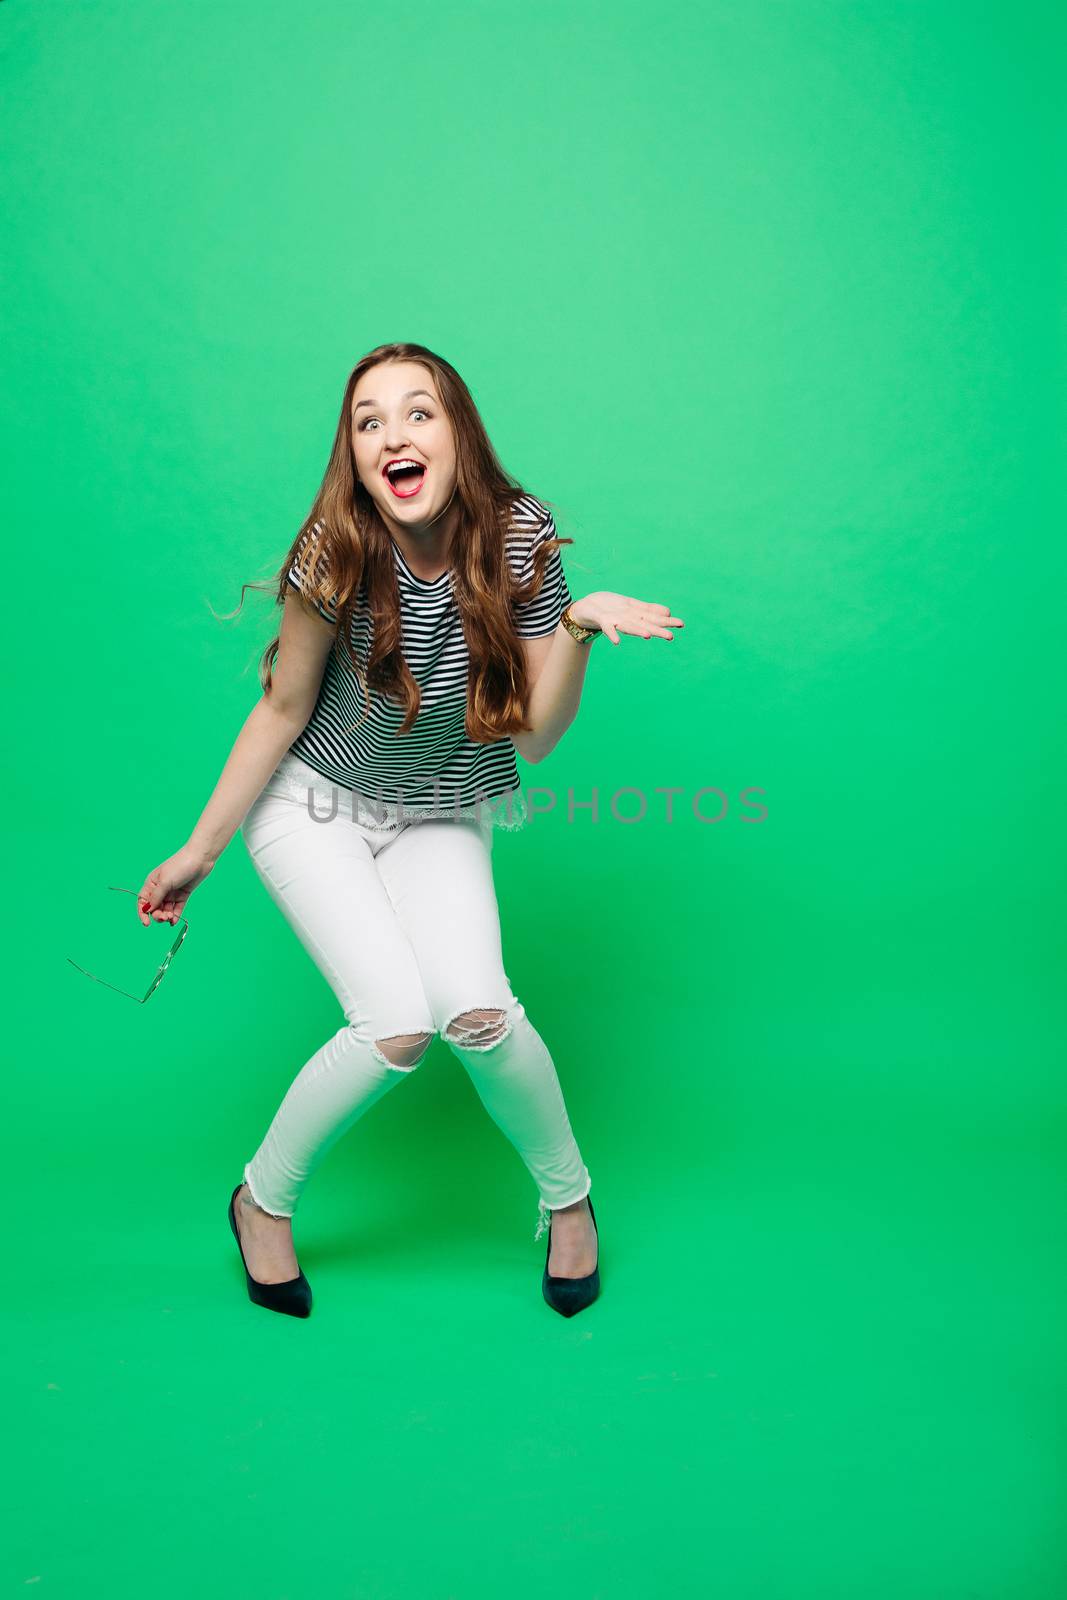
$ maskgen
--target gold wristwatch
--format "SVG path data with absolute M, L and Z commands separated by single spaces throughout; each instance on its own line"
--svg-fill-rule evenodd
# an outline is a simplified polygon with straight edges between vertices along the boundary
M 560 617 L 560 621 L 575 640 L 580 643 L 586 643 L 598 637 L 603 630 L 585 628 L 574 620 L 570 613 L 569 603 Z

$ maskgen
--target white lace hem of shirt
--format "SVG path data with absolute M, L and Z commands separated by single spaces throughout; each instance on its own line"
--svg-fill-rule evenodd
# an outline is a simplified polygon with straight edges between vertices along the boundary
M 387 831 L 403 824 L 432 820 L 476 821 L 483 826 L 506 831 L 519 831 L 528 821 L 527 801 L 521 788 L 507 790 L 500 795 L 481 799 L 472 804 L 458 807 L 443 798 L 439 804 L 411 805 L 405 801 L 387 802 L 376 796 L 368 796 L 331 780 L 311 767 L 293 752 L 288 751 L 276 769 L 271 781 L 280 783 L 294 798 L 305 804 L 313 803 L 320 820 L 330 820 L 331 816 L 347 816 L 369 828 Z

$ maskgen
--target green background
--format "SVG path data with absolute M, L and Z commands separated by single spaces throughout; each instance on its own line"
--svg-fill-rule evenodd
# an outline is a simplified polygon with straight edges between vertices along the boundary
M 9 754 L 7 1219 L 9 1486 L 5 1593 L 268 1600 L 683 1596 L 1028 1600 L 1064 1593 L 1063 1228 L 1063 730 L 1050 693 L 1062 660 L 1063 511 L 1063 13 L 1037 4 L 521 4 L 5 3 L 0 5 L 4 138 Z M 253 594 L 232 623 L 241 583 L 276 571 L 324 470 L 346 373 L 365 350 L 392 338 L 427 343 L 463 372 L 508 469 L 557 506 L 572 592 L 604 587 L 670 604 L 687 624 L 675 640 L 596 645 L 579 721 L 524 782 L 555 786 L 562 810 L 496 845 L 508 975 L 554 1055 L 598 1204 L 603 1296 L 569 1323 L 542 1302 L 533 1182 L 439 1039 L 412 1078 L 334 1148 L 301 1202 L 295 1238 L 317 1300 L 309 1323 L 250 1305 L 224 1207 L 290 1078 L 341 1021 L 337 1003 L 257 881 L 239 837 L 190 903 L 188 942 L 150 1005 L 136 1007 L 73 972 L 109 883 L 133 886 L 185 840 L 258 693 L 254 664 L 273 627 L 270 601 Z M 605 802 L 626 786 L 683 788 L 675 822 L 617 823 Z M 687 802 L 705 784 L 731 797 L 721 823 L 699 823 Z M 745 787 L 762 787 L 766 821 L 745 821 Z M 566 788 L 602 807 L 565 820 Z

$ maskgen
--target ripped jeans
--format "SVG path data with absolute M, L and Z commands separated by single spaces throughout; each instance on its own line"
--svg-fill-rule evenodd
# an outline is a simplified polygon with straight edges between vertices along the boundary
M 553 1210 L 587 1196 L 592 1182 L 573 1135 L 552 1056 L 517 999 L 503 969 L 500 925 L 491 860 L 493 829 L 485 820 L 443 818 L 376 825 L 375 816 L 346 807 L 344 789 L 334 816 L 320 798 L 301 798 L 275 774 L 247 812 L 240 832 L 264 886 L 335 993 L 347 1022 L 312 1055 L 290 1086 L 244 1176 L 255 1204 L 275 1216 L 292 1216 L 306 1181 L 330 1146 L 417 1065 L 437 1031 L 461 1061 L 489 1115 L 518 1151 L 539 1191 L 537 1239 Z

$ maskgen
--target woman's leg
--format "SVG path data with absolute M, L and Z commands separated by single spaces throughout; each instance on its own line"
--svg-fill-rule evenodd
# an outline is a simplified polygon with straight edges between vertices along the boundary
M 258 875 L 338 998 L 348 1022 L 310 1057 L 290 1087 L 244 1175 L 253 1202 L 268 1214 L 285 1219 L 294 1213 L 304 1185 L 324 1154 L 349 1127 L 418 1064 L 435 1031 L 432 1013 L 423 990 L 417 961 L 383 886 L 374 858 L 384 839 L 340 812 L 329 822 L 316 821 L 305 804 L 268 785 L 245 818 L 241 832 Z
M 502 963 L 502 942 L 491 860 L 492 831 L 473 822 L 443 820 L 417 823 L 389 841 L 377 855 L 377 866 L 400 924 L 414 951 L 435 1026 L 465 1067 L 486 1110 L 518 1152 L 539 1190 L 539 1238 L 547 1210 L 567 1207 L 587 1196 L 592 1183 L 574 1137 L 553 1060 L 544 1042 L 513 993 Z

